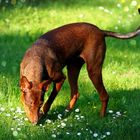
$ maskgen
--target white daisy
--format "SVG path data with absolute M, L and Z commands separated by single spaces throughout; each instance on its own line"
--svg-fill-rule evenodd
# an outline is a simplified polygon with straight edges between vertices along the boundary
M 51 123 L 52 122 L 49 118 L 48 120 L 47 118 L 46 123 Z
M 82 134 L 79 132 L 76 134 L 79 136 Z
M 2 111 L 5 111 L 5 108 L 1 107 L 0 110 L 0 111 L 4 112 Z
M 121 114 L 118 110 L 116 113 L 116 115 L 121 116 Z
M 56 138 L 56 135 L 54 134 L 51 135 L 53 136 L 51 137 Z
M 66 125 L 63 121 L 61 124 L 61 125 L 63 129 Z
M 112 114 L 113 112 L 113 110 L 109 110 L 108 112 Z
M 77 109 L 75 109 L 75 112 L 78 113 L 80 111 L 77 107 Z
M 68 135 L 70 135 L 70 133 L 68 132 L 65 133 Z
M 110 132 L 106 132 L 106 135 L 110 136 L 108 135 L 112 134 Z
M 135 1 L 133 0 L 131 3 L 132 6 L 137 6 L 137 1 Z
M 98 137 L 98 134 L 96 133 L 93 134 L 94 137 Z
M 58 120 L 59 118 L 61 121 L 62 117 L 62 114 L 58 114 L 57 118 L 58 116 Z
M 13 136 L 16 136 L 14 137 L 18 136 L 18 132 L 17 131 L 13 131 Z

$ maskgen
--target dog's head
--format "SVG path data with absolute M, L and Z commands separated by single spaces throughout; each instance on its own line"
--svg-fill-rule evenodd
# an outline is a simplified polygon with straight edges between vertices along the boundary
M 44 95 L 50 84 L 50 81 L 45 81 L 41 83 L 38 85 L 36 85 L 30 81 L 28 81 L 28 80 L 24 75 L 20 80 L 21 97 L 21 100 L 24 107 L 24 111 L 25 109 L 26 114 L 29 119 L 33 124 L 37 124 L 38 121 L 40 117 L 40 108 L 42 107 L 44 100 Z

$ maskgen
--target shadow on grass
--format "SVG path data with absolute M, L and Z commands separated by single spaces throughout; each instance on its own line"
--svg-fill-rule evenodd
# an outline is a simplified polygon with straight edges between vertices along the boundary
M 62 118 L 62 120 L 69 117 L 70 115 L 73 111 L 73 110 L 67 112 L 65 109 L 66 109 L 66 106 L 60 105 L 58 106 L 57 107 L 57 108 L 50 109 L 48 113 L 43 115 L 39 121 L 38 125 L 39 124 L 42 123 L 40 124 L 45 124 L 47 119 L 48 119 L 54 122 L 58 120 L 61 120 Z
M 21 61 L 24 54 L 27 49 L 27 48 L 31 47 L 31 45 L 34 41 L 35 39 L 33 38 L 38 38 L 36 37 L 40 35 L 34 35 L 33 37 L 25 33 L 25 35 L 23 36 L 18 35 L 20 34 L 4 35 L 0 35 L 0 73 L 4 75 L 8 75 L 6 74 L 13 76 L 18 73 L 19 73 L 19 66 Z
M 47 114 L 43 116 L 39 123 L 45 124 L 45 122 L 48 118 L 49 119 L 54 122 L 58 120 L 59 120 L 58 114 L 62 120 L 66 118 L 69 118 L 69 116 L 73 115 L 75 108 L 79 108 L 80 110 L 79 114 L 84 114 L 89 121 L 90 119 L 91 125 L 95 123 L 96 123 L 95 120 L 98 122 L 102 121 L 99 115 L 99 112 L 101 108 L 101 102 L 100 102 L 98 94 L 94 94 L 89 96 L 88 97 L 86 93 L 82 93 L 80 94 L 84 94 L 77 102 L 77 103 L 72 111 L 68 112 L 65 112 L 65 110 L 66 106 L 61 105 L 57 106 L 56 104 L 56 108 L 50 109 L 51 110 Z M 115 112 L 120 111 L 123 115 L 123 112 L 127 112 L 128 119 L 129 118 L 131 118 L 136 124 L 139 119 L 139 114 L 140 106 L 139 102 L 140 96 L 140 89 L 134 89 L 132 90 L 115 90 L 110 92 L 110 98 L 108 106 L 106 115 L 104 119 L 103 120 L 104 121 L 106 121 L 110 119 L 110 115 L 107 111 L 111 109 Z M 61 101 L 60 97 L 58 97 L 58 101 L 60 99 Z M 95 106 L 96 108 L 93 107 Z
M 101 1 L 86 0 L 79 0 L 81 1 L 77 0 L 68 0 L 70 1 L 64 0 L 65 1 L 59 0 L 54 0 L 53 2 L 51 1 L 44 2 L 40 2 L 40 5 L 44 7 L 42 8 L 46 8 L 47 6 L 50 7 L 55 6 L 55 7 L 57 6 L 58 8 L 62 6 L 62 7 L 69 8 L 78 7 L 76 8 L 81 7 L 92 7 L 103 6 L 107 6 L 111 7 L 117 3 L 110 1 L 107 2 L 103 1 L 99 0 Z

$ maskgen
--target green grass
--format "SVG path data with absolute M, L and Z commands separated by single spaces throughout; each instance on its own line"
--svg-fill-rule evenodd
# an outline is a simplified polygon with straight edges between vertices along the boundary
M 64 86 L 54 102 L 50 111 L 49 112 L 47 117 L 42 120 L 41 125 L 34 126 L 29 122 L 25 120 L 26 116 L 18 107 L 22 107 L 20 100 L 20 93 L 18 85 L 19 77 L 19 64 L 27 48 L 43 33 L 56 27 L 73 22 L 82 22 L 80 21 L 89 22 L 98 25 L 100 28 L 114 31 L 123 32 L 123 33 L 135 30 L 139 25 L 140 17 L 137 12 L 137 7 L 140 3 L 133 7 L 130 0 L 126 2 L 120 1 L 115 1 L 110 0 L 106 2 L 102 0 L 97 1 L 87 0 L 75 0 L 65 1 L 56 0 L 52 2 L 41 3 L 37 5 L 18 6 L 6 8 L 1 8 L 0 15 L 0 93 L 0 139 L 4 140 L 6 139 L 37 140 L 37 139 L 41 140 L 45 139 L 49 140 L 56 139 L 67 140 L 65 139 L 75 140 L 82 139 L 80 140 L 100 139 L 106 136 L 104 139 L 117 140 L 123 139 L 134 140 L 138 140 L 140 136 L 140 102 L 139 104 L 140 94 L 140 36 L 130 40 L 120 40 L 109 38 L 106 39 L 107 45 L 107 50 L 106 57 L 103 69 L 103 77 L 105 85 L 110 96 L 110 99 L 108 107 L 108 111 L 113 110 L 114 114 L 108 113 L 106 117 L 102 119 L 99 116 L 99 111 L 101 106 L 98 95 L 87 75 L 85 65 L 81 71 L 79 81 L 79 85 L 80 97 L 74 110 L 69 114 L 64 115 L 60 121 L 58 118 L 58 114 L 62 114 L 69 101 L 70 92 L 68 82 L 66 79 Z M 120 112 L 121 116 L 115 116 L 116 112 Z M 75 109 L 80 108 L 80 112 L 76 113 Z M 107 137 L 106 132 L 112 133 Z M 52 134 L 55 134 L 56 138 L 52 138 Z M 121 7 L 116 7 L 119 2 Z M 97 133 L 98 137 L 92 136 Z M 46 119 L 52 121 L 47 123 Z

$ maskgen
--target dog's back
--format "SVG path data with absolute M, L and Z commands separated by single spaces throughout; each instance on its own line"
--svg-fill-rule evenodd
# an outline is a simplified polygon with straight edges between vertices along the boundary
M 81 55 L 79 54 L 83 51 L 85 44 L 91 43 L 89 42 L 90 40 L 92 44 L 95 40 L 96 42 L 98 41 L 104 37 L 104 36 L 101 30 L 97 27 L 91 24 L 87 23 L 75 23 L 71 24 L 65 25 L 64 26 L 57 28 L 46 33 L 40 37 L 40 39 L 44 39 L 48 41 L 48 46 L 56 53 L 59 60 L 61 63 L 61 61 L 69 59 L 69 57 L 74 56 L 72 57 L 76 56 Z M 63 60 L 62 58 L 63 55 Z

